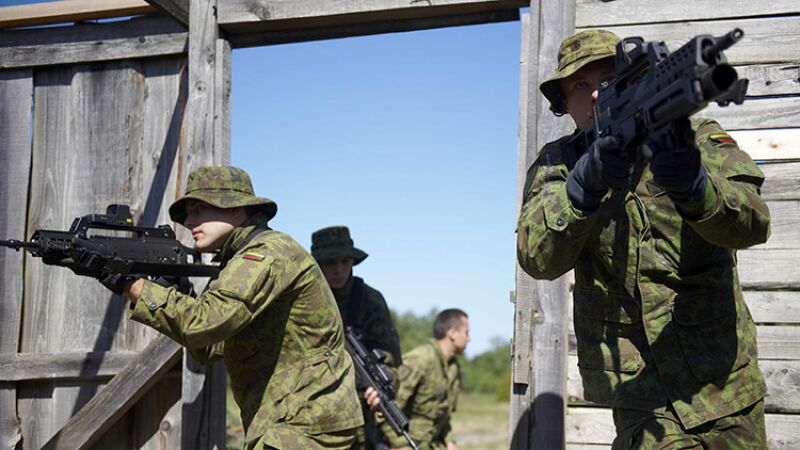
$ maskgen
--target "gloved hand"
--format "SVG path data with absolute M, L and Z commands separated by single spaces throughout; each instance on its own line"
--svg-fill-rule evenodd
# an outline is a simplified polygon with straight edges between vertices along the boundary
M 122 295 L 124 291 L 125 286 L 135 280 L 137 278 L 116 273 L 102 273 L 97 279 L 108 289 L 117 295 Z
M 675 143 L 671 143 L 672 148 L 667 148 L 664 143 L 653 142 L 647 143 L 653 152 L 650 164 L 654 182 L 663 188 L 675 203 L 685 203 L 702 199 L 707 187 L 707 172 L 702 163 L 700 152 L 694 142 L 694 132 L 691 128 L 688 119 L 673 123 L 673 137 Z
M 176 289 L 181 293 L 193 296 L 195 294 L 194 287 L 188 277 L 184 276 L 160 276 L 152 280 L 152 281 L 160 285 L 168 288 L 172 287 Z
M 605 196 L 609 189 L 625 189 L 629 184 L 631 165 L 625 160 L 619 140 L 613 136 L 604 136 L 594 141 L 590 148 L 579 158 L 567 179 L 567 193 L 574 206 L 583 211 L 592 212 L 598 208 L 601 200 Z

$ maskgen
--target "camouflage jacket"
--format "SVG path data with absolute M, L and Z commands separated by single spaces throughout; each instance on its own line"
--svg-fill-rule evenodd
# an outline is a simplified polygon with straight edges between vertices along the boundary
M 234 397 L 241 410 L 247 448 L 265 444 L 275 448 L 293 448 L 287 442 L 297 442 L 300 448 L 306 445 L 302 437 L 353 429 L 363 424 L 351 360 L 344 349 L 342 324 L 333 296 L 321 271 L 309 254 L 289 236 L 272 230 L 263 230 L 247 241 L 259 221 L 251 220 L 232 232 L 217 257 L 224 267 L 218 278 L 212 281 L 204 292 L 195 298 L 147 281 L 132 315 L 133 319 L 153 327 L 188 348 L 197 359 L 204 363 L 224 355 Z
M 391 366 L 397 366 L 402 362 L 399 338 L 391 318 L 388 307 L 381 293 L 367 284 L 363 283 L 363 295 L 353 328 L 360 333 L 364 345 L 369 349 L 381 349 L 388 353 L 387 364 Z M 352 294 L 354 282 L 352 275 L 342 289 L 332 289 L 343 320 L 348 317 L 349 311 L 353 306 Z
M 642 175 L 633 192 L 614 191 L 595 213 L 586 215 L 572 206 L 566 192 L 567 167 L 564 162 L 566 137 L 546 145 L 529 170 L 518 227 L 518 260 L 526 272 L 536 278 L 553 279 L 575 268 L 574 321 L 585 399 L 618 407 L 651 410 L 671 404 L 687 429 L 743 409 L 766 395 L 765 383 L 757 365 L 756 328 L 743 298 L 736 267 L 736 250 L 767 241 L 769 234 L 769 210 L 759 195 L 764 174 L 715 121 L 692 120 L 697 144 L 710 177 L 705 197 L 695 206 L 697 221 L 683 218 L 663 189 L 653 183 L 649 166 L 639 167 Z
M 461 383 L 460 367 L 456 359 L 446 361 L 437 341 L 432 339 L 428 342 L 402 355 L 404 363 L 398 368 L 400 383 L 396 399 L 397 405 L 409 418 L 409 433 L 421 450 L 444 449 L 447 442 L 454 441 L 450 423 L 451 415 L 455 410 Z M 391 447 L 404 447 L 408 445 L 402 436 L 398 437 L 385 423 L 383 429 Z

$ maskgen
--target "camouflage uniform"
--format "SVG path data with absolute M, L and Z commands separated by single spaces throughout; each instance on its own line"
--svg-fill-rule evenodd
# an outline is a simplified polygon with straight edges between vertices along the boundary
M 308 253 L 289 236 L 266 227 L 266 223 L 275 213 L 274 202 L 253 196 L 250 180 L 243 171 L 233 168 L 201 168 L 190 175 L 186 195 L 170 207 L 172 219 L 182 223 L 185 218 L 184 201 L 193 197 L 219 207 L 230 208 L 247 204 L 258 209 L 246 222 L 232 231 L 216 257 L 223 269 L 202 294 L 195 298 L 146 280 L 132 315 L 133 319 L 153 327 L 185 346 L 203 363 L 223 356 L 230 376 L 232 391 L 241 411 L 247 449 L 349 448 L 355 437 L 355 428 L 363 424 L 355 387 L 352 363 L 344 348 L 342 323 L 332 295 L 320 270 Z
M 525 271 L 535 278 L 553 279 L 575 268 L 574 319 L 580 369 L 586 400 L 613 406 L 618 432 L 629 427 L 627 420 L 642 421 L 641 411 L 652 411 L 655 416 L 669 416 L 691 433 L 725 416 L 733 416 L 760 401 L 766 393 L 765 382 L 757 364 L 756 329 L 741 291 L 736 266 L 736 250 L 767 241 L 769 234 L 769 210 L 759 195 L 764 174 L 715 121 L 693 118 L 692 125 L 709 180 L 703 199 L 691 206 L 697 220 L 684 218 L 663 189 L 654 183 L 648 166 L 637 165 L 642 177 L 631 191 L 613 191 L 594 213 L 586 214 L 573 206 L 567 195 L 566 136 L 545 146 L 528 172 L 518 229 L 518 260 Z M 564 77 L 578 70 L 588 58 L 570 58 L 570 50 L 585 48 L 594 34 L 587 32 L 564 42 L 560 56 L 572 61 L 572 66 L 561 64 L 559 73 Z M 765 445 L 762 404 L 760 418 L 752 421 L 751 437 Z M 631 436 L 619 436 L 614 448 L 627 448 L 635 444 L 622 442 Z M 600 34 L 598 48 L 612 48 Z M 547 96 L 553 102 L 559 101 L 552 88 Z M 582 40 L 582 44 L 570 45 L 570 41 Z M 729 436 L 733 442 L 742 436 Z M 564 110 L 555 104 L 553 111 Z
M 385 360 L 388 367 L 395 367 L 402 362 L 399 339 L 386 302 L 381 293 L 358 278 L 351 276 L 342 288 L 333 290 L 339 310 L 347 326 L 352 326 L 362 339 L 362 343 L 370 350 L 377 349 L 383 350 L 387 356 Z M 322 228 L 312 234 L 312 243 L 311 254 L 318 262 L 337 257 L 353 257 L 355 266 L 360 263 L 369 255 L 354 246 L 347 227 L 341 226 Z M 379 448 L 385 439 L 375 425 L 374 416 L 367 405 L 362 404 L 365 421 L 365 430 L 359 433 L 359 442 L 356 448 L 370 449 Z M 356 282 L 360 284 L 361 293 L 360 300 L 354 299 L 354 286 Z
M 421 345 L 403 355 L 403 363 L 399 369 L 400 383 L 396 400 L 397 405 L 409 417 L 409 433 L 420 450 L 429 450 L 444 449 L 447 442 L 454 442 L 450 421 L 452 415 L 455 410 L 461 383 L 460 367 L 456 359 L 446 361 L 438 342 L 432 338 L 428 343 Z M 407 441 L 401 436 L 399 437 L 384 423 L 383 428 L 393 448 L 408 446 Z

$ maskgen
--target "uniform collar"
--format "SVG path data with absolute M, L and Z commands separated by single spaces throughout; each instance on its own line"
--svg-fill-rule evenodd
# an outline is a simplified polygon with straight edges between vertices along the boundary
M 264 229 L 270 229 L 266 224 L 266 216 L 260 212 L 251 216 L 243 223 L 232 231 L 218 253 L 214 258 L 214 261 L 218 261 L 224 264 L 234 256 L 249 240 L 251 233 L 259 228 Z

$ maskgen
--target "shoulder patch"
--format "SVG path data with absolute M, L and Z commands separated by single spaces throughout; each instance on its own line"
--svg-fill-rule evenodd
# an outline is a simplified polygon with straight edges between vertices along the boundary
M 249 252 L 244 253 L 243 258 L 248 260 L 257 261 L 259 262 L 264 260 L 265 259 L 265 255 L 252 251 L 247 251 Z
M 736 144 L 736 140 L 732 138 L 729 134 L 723 133 L 716 133 L 718 134 L 713 134 L 709 135 L 709 139 L 717 143 L 731 143 Z

